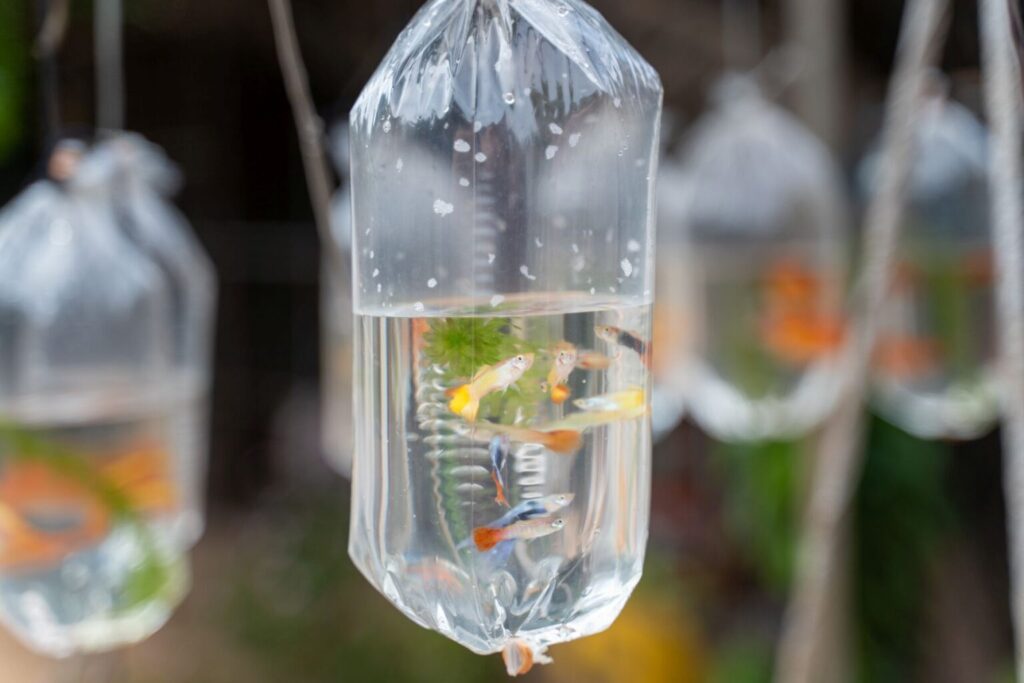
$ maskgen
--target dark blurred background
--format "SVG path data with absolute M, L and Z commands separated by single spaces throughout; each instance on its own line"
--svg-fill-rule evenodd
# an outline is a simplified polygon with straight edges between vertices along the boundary
M 291 114 L 283 89 L 267 7 L 258 0 L 128 0 L 125 7 L 126 125 L 165 148 L 187 176 L 179 202 L 217 266 L 220 288 L 213 411 L 209 533 L 197 551 L 195 592 L 163 632 L 129 652 L 76 665 L 76 675 L 128 681 L 485 681 L 504 676 L 496 658 L 480 659 L 406 621 L 362 580 L 346 559 L 347 483 L 321 463 L 318 417 L 319 251 Z M 721 447 L 685 423 L 657 448 L 651 548 L 645 579 L 619 623 L 607 634 L 552 650 L 557 663 L 532 675 L 551 681 L 709 681 L 736 683 L 767 681 L 790 577 L 804 444 Z M 921 442 L 876 419 L 872 426 L 849 560 L 854 586 L 847 660 L 857 680 L 953 682 L 1012 680 L 998 435 L 959 444 Z M 673 145 L 703 109 L 709 88 L 724 66 L 722 3 L 717 0 L 593 0 L 592 4 L 659 70 L 677 125 Z M 295 19 L 317 106 L 328 124 L 342 118 L 402 27 L 421 4 L 414 0 L 294 0 Z M 903 5 L 897 0 L 850 0 L 837 4 L 841 61 L 832 117 L 813 122 L 849 170 L 878 130 L 879 109 L 891 67 Z M 6 201 L 40 173 L 52 133 L 45 130 L 31 49 L 39 8 L 26 0 L 0 2 L 0 200 Z M 94 119 L 91 3 L 72 1 L 70 27 L 58 58 L 60 111 L 65 133 L 88 135 Z M 957 2 L 943 62 L 964 102 L 977 105 L 977 9 L 974 2 Z M 46 663 L 5 640 L 0 647 L 1 679 L 20 682 L 52 680 L 71 665 Z M 773 47 L 790 31 L 786 17 L 806 2 L 761 2 L 762 46 Z

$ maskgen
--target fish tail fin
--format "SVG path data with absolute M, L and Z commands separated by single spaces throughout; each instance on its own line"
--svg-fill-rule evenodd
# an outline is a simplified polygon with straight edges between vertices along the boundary
M 467 384 L 445 392 L 450 396 L 449 409 L 454 413 L 460 415 L 471 421 L 475 421 L 479 406 L 479 401 L 474 400 L 470 391 L 469 385 Z
M 485 527 L 478 527 L 473 530 L 473 541 L 477 549 L 482 552 L 494 548 L 502 539 L 504 535 L 504 530 L 499 528 Z
M 554 404 L 559 405 L 563 404 L 571 395 L 571 391 L 569 387 L 564 384 L 558 384 L 551 387 L 551 399 Z
M 495 472 L 491 472 L 491 478 L 494 483 L 496 492 L 495 502 L 505 507 L 511 507 L 507 499 L 503 485 L 498 476 Z
M 556 431 L 547 432 L 545 442 L 543 445 L 552 451 L 564 455 L 570 455 L 579 450 L 582 444 L 582 433 L 574 430 L 554 430 Z

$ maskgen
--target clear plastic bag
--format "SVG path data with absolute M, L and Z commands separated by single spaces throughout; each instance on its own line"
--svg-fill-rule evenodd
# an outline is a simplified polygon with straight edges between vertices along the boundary
M 662 225 L 666 256 L 671 249 L 680 273 L 686 319 L 692 321 L 693 359 L 685 377 L 690 415 L 717 439 L 742 441 L 797 437 L 817 425 L 833 409 L 841 382 L 839 356 L 845 333 L 844 307 L 847 266 L 847 238 L 839 174 L 827 149 L 796 119 L 766 99 L 751 79 L 730 75 L 718 86 L 714 108 L 697 123 L 685 153 L 687 172 L 674 190 L 685 194 L 685 217 L 679 226 Z
M 999 402 L 996 366 L 997 358 L 987 170 L 988 132 L 970 111 L 936 91 L 922 107 L 917 130 L 916 149 L 896 276 L 874 356 L 872 403 L 882 414 L 905 430 L 923 438 L 976 438 L 992 428 L 998 418 Z M 863 162 L 859 177 L 866 194 L 872 188 L 877 156 L 871 155 Z
M 167 287 L 170 305 L 174 380 L 178 385 L 176 395 L 182 412 L 189 415 L 188 424 L 181 428 L 191 436 L 179 443 L 180 449 L 176 454 L 189 480 L 181 490 L 188 498 L 184 507 L 190 512 L 182 518 L 181 536 L 190 544 L 198 541 L 204 526 L 204 496 L 209 440 L 209 395 L 211 382 L 214 322 L 217 282 L 213 265 L 185 218 L 167 198 L 178 191 L 181 181 L 180 173 L 159 147 L 132 133 L 120 133 L 103 141 L 91 151 L 79 173 L 93 173 L 99 182 L 110 182 L 114 215 L 125 234 L 161 272 Z
M 80 166 L 63 186 L 44 180 L 32 186 L 4 212 L 0 235 L 0 504 L 4 541 L 0 554 L 0 619 L 27 645 L 52 656 L 99 650 L 139 641 L 161 626 L 185 594 L 188 572 L 186 549 L 178 532 L 190 514 L 188 464 L 180 457 L 193 437 L 189 412 L 181 403 L 176 379 L 169 286 L 158 268 L 129 241 L 112 213 L 110 177 Z
M 351 476 L 352 458 L 352 343 L 353 339 L 351 283 L 351 205 L 348 179 L 349 171 L 348 123 L 335 125 L 331 135 L 331 151 L 335 167 L 342 182 L 332 199 L 331 214 L 331 244 L 324 251 L 321 268 L 321 340 L 322 392 L 321 433 L 324 452 L 333 468 L 346 477 Z
M 358 100 L 351 119 L 355 338 L 355 452 L 350 555 L 366 577 L 406 615 L 479 653 L 503 652 L 510 673 L 520 673 L 544 658 L 545 647 L 603 630 L 615 619 L 640 576 L 647 533 L 650 466 L 650 323 L 653 292 L 653 194 L 662 88 L 656 74 L 593 9 L 575 0 L 434 0 L 406 28 Z

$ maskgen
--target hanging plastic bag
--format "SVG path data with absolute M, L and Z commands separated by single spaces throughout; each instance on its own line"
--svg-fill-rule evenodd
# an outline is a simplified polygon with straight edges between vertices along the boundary
M 994 316 L 992 253 L 987 167 L 987 131 L 972 113 L 937 90 L 924 102 L 917 127 L 916 150 L 895 279 L 873 360 L 873 404 L 889 420 L 921 438 L 976 438 L 990 429 L 998 418 L 999 406 L 996 366 L 997 355 Z M 877 156 L 870 155 L 861 166 L 860 179 L 866 193 L 873 186 Z
M 546 660 L 545 647 L 600 631 L 614 621 L 640 576 L 647 533 L 650 469 L 649 378 L 653 259 L 652 210 L 661 92 L 658 76 L 593 9 L 575 0 L 448 0 L 429 3 L 406 28 L 360 97 L 351 118 L 355 340 L 355 452 L 350 555 L 367 578 L 410 618 L 480 653 L 502 652 L 512 675 Z
M 680 226 L 662 225 L 663 233 L 682 230 L 681 247 L 674 257 L 683 278 L 686 318 L 692 321 L 693 361 L 685 376 L 691 416 L 707 431 L 719 439 L 742 441 L 798 437 L 815 426 L 833 409 L 840 386 L 839 354 L 845 337 L 844 310 L 847 242 L 838 172 L 826 148 L 793 117 L 765 99 L 752 79 L 730 75 L 719 85 L 713 109 L 696 124 L 684 158 L 688 172 L 677 188 L 662 186 L 662 192 L 685 191 L 686 213 Z
M 176 455 L 188 480 L 181 490 L 186 497 L 180 532 L 185 541 L 192 544 L 200 538 L 204 524 L 204 499 L 209 437 L 209 396 L 211 380 L 214 322 L 217 282 L 212 263 L 185 218 L 167 198 L 179 190 L 181 179 L 179 171 L 160 148 L 136 134 L 120 133 L 99 143 L 90 153 L 82 172 L 91 172 L 99 177 L 108 176 L 113 190 L 111 197 L 114 214 L 128 238 L 158 267 L 167 285 L 171 311 L 171 332 L 173 336 L 173 375 L 182 416 Z
M 321 270 L 321 296 L 322 430 L 322 442 L 328 461 L 338 472 L 347 477 L 351 475 L 352 458 L 352 353 L 351 239 L 351 205 L 348 180 L 349 163 L 348 127 L 346 123 L 336 125 L 331 134 L 331 156 L 342 183 L 332 199 L 331 214 L 331 245 L 323 251 Z
M 50 656 L 102 650 L 142 640 L 162 625 L 186 592 L 188 559 L 178 536 L 189 480 L 177 453 L 189 419 L 177 398 L 168 288 L 158 269 L 126 239 L 111 210 L 109 175 L 100 175 L 64 159 L 71 177 L 61 186 L 45 180 L 33 186 L 5 212 L 0 233 L 0 530 L 0 619 L 27 645 Z

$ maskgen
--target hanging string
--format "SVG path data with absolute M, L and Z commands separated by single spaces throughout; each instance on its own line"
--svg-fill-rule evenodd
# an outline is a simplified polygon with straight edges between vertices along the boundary
M 758 0 L 722 0 L 722 26 L 723 58 L 726 69 L 745 71 L 751 68 L 760 60 L 762 52 L 761 43 L 761 20 Z
M 36 59 L 40 110 L 42 114 L 43 124 L 42 134 L 44 146 L 48 147 L 54 143 L 61 133 L 61 125 L 57 55 L 66 31 L 68 16 L 68 0 L 35 0 L 37 22 L 40 26 L 33 50 Z
M 1010 0 L 982 0 L 980 7 L 983 82 L 986 106 L 992 137 L 989 149 L 989 178 L 993 228 L 993 243 L 997 288 L 996 295 L 1000 350 L 1000 371 L 1004 416 L 1003 433 L 1004 487 L 1007 509 L 1011 584 L 1011 613 L 1014 625 L 1017 681 L 1024 681 L 1024 234 L 1024 202 L 1022 198 L 1021 125 L 1021 74 L 1019 56 L 1015 48 Z
M 344 255 L 337 246 L 331 234 L 330 204 L 332 188 L 331 174 L 325 151 L 326 140 L 323 124 L 315 109 L 309 89 L 308 78 L 295 31 L 291 6 L 289 0 L 268 0 L 278 57 L 286 89 L 291 105 L 316 225 L 322 248 L 335 272 L 345 272 Z
M 96 128 L 102 131 L 112 131 L 124 129 L 124 79 L 123 56 L 123 15 L 122 0 L 96 0 L 94 11 L 94 40 L 96 95 Z
M 846 381 L 838 409 L 823 429 L 801 532 L 795 580 L 782 634 L 774 679 L 783 683 L 814 683 L 832 678 L 819 669 L 824 627 L 830 608 L 830 598 L 842 591 L 831 584 L 840 563 L 843 530 L 853 492 L 859 480 L 863 461 L 863 404 L 872 349 L 890 285 L 911 166 L 916 117 L 929 69 L 936 63 L 938 49 L 945 35 L 947 0 L 909 0 L 903 17 L 900 46 L 890 91 L 882 143 L 879 192 L 872 199 L 865 218 L 863 276 L 855 311 L 850 343 L 844 351 L 843 362 Z

